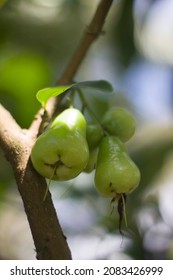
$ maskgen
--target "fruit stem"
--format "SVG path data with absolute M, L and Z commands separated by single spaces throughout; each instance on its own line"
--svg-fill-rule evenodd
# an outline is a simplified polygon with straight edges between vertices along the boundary
M 103 131 L 103 129 L 97 117 L 90 107 L 85 98 L 83 94 L 81 89 L 78 88 L 76 89 L 82 102 L 83 108 L 87 108 L 88 111 L 92 118 L 95 119 L 95 120 L 101 128 Z
M 75 94 L 75 90 L 76 89 L 72 88 L 70 94 L 67 99 L 68 99 L 69 105 L 68 103 L 69 107 L 69 108 L 73 108 L 74 98 Z
M 106 136 L 110 134 L 104 129 L 104 128 L 101 124 L 97 117 L 90 107 L 85 98 L 83 94 L 81 89 L 77 88 L 76 91 L 77 91 L 82 102 L 82 113 L 83 113 L 85 108 L 87 108 L 87 109 L 89 113 L 92 118 L 93 119 L 94 119 L 102 130 L 104 135 Z
M 124 216 L 124 219 L 126 227 L 127 227 L 127 223 L 126 210 L 125 206 L 126 202 L 126 196 L 123 192 L 121 195 L 121 196 L 118 201 L 118 205 L 119 221 L 119 230 L 120 234 L 124 235 L 123 234 L 121 230 L 121 226 L 123 218 Z
M 122 194 L 122 198 L 123 208 L 123 212 L 125 224 L 126 228 L 128 228 L 127 218 L 126 213 L 126 195 L 124 194 Z

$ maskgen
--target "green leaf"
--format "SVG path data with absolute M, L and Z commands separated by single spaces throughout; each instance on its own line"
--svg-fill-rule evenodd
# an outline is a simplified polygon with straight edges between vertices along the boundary
M 96 81 L 86 81 L 74 84 L 67 86 L 61 86 L 49 88 L 42 89 L 37 92 L 36 96 L 37 100 L 41 103 L 44 108 L 46 107 L 46 104 L 49 98 L 57 96 L 63 93 L 72 88 L 85 88 L 94 89 L 92 90 L 97 91 L 98 94 L 102 93 L 103 94 L 111 93 L 113 92 L 113 88 L 111 84 L 108 82 L 104 80 L 100 80 Z
M 74 85 L 70 85 L 68 86 L 61 86 L 49 88 L 45 88 L 38 91 L 36 95 L 37 100 L 41 103 L 44 108 L 46 107 L 46 104 L 49 98 L 57 96 L 63 93 L 72 87 Z
M 99 80 L 95 81 L 88 81 L 80 82 L 72 86 L 75 88 L 83 88 L 85 87 L 94 89 L 100 91 L 109 93 L 107 92 L 113 92 L 113 88 L 111 84 L 108 82 L 104 80 Z
M 73 87 L 74 88 L 84 89 L 85 91 L 84 90 L 85 97 L 92 96 L 99 100 L 101 100 L 105 102 L 115 93 L 113 88 L 111 84 L 108 82 L 104 80 L 99 80 L 95 81 L 86 81 L 75 84 Z

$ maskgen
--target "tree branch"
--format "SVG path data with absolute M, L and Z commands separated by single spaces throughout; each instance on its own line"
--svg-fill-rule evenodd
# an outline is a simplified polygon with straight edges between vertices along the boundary
M 7 110 L 0 104 L 0 145 L 2 148 L 13 169 L 18 188 L 21 195 L 30 226 L 37 253 L 37 259 L 71 259 L 71 254 L 64 236 L 61 229 L 51 197 L 50 192 L 48 194 L 45 201 L 43 203 L 43 199 L 47 186 L 45 179 L 41 176 L 33 169 L 30 157 L 31 150 L 35 140 L 35 136 L 29 132 L 21 129 Z
M 43 112 L 42 110 L 39 111 L 28 130 L 22 130 L 17 124 L 8 111 L 0 105 L 0 144 L 12 166 L 15 176 L 19 191 L 21 195 L 30 226 L 36 249 L 37 255 L 37 259 L 71 259 L 71 254 L 67 243 L 60 226 L 49 191 L 45 201 L 43 203 L 43 198 L 47 187 L 45 179 L 38 174 L 33 168 L 30 159 L 31 150 L 43 120 L 42 116 Z M 60 84 L 66 84 L 71 83 L 79 67 L 92 43 L 98 36 L 101 33 L 103 24 L 113 0 L 101 0 L 96 12 L 80 44 L 65 71 L 57 83 Z M 52 116 L 55 111 L 56 104 L 55 99 L 49 102 L 47 115 Z
M 13 150 L 17 150 L 16 147 L 18 140 L 19 136 L 22 132 L 21 128 L 18 125 L 10 113 L 0 104 L 0 117 L 1 115 L 0 122 L 0 145 L 6 153 L 9 153 Z
M 63 85 L 71 83 L 83 60 L 92 43 L 95 41 L 102 31 L 102 28 L 105 21 L 105 19 L 113 1 L 114 0 L 101 0 L 99 5 L 92 20 L 84 34 L 84 35 L 79 45 L 71 59 L 67 67 L 64 72 L 60 78 L 57 82 L 57 84 L 61 84 Z

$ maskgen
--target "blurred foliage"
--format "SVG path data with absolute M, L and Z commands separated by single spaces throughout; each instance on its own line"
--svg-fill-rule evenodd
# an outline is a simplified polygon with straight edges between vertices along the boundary
M 98 1 L 76 0 L 47 1 L 31 0 L 8 0 L 0 2 L 0 102 L 10 111 L 21 126 L 27 128 L 30 124 L 35 114 L 40 106 L 35 97 L 37 91 L 43 88 L 52 86 L 62 72 L 79 41 L 82 33 L 86 27 Z M 129 245 L 124 248 L 124 257 L 138 259 L 153 259 L 172 258 L 173 245 L 172 241 L 173 231 L 171 222 L 168 226 L 171 232 L 167 240 L 169 245 L 151 252 L 146 245 L 145 240 L 148 230 L 161 221 L 165 226 L 166 223 L 160 209 L 158 197 L 158 190 L 154 190 L 153 185 L 164 165 L 167 157 L 173 149 L 173 142 L 172 127 L 167 130 L 163 130 L 162 124 L 156 133 L 154 129 L 149 132 L 144 129 L 139 115 L 134 107 L 133 100 L 129 101 L 128 97 L 117 88 L 113 95 L 100 95 L 90 90 L 84 90 L 86 101 L 99 119 L 109 106 L 117 105 L 126 107 L 133 111 L 138 121 L 138 130 L 143 131 L 142 135 L 137 136 L 127 146 L 132 157 L 139 167 L 142 175 L 140 187 L 127 198 L 127 217 L 129 226 L 127 231 L 123 223 L 124 239 L 129 241 Z M 69 202 L 67 211 L 59 211 L 61 222 L 69 238 L 77 237 L 80 242 L 81 234 L 87 243 L 88 236 L 108 236 L 114 240 L 119 237 L 118 226 L 118 215 L 116 209 L 110 214 L 112 209 L 109 199 L 99 197 L 93 185 L 93 175 L 83 174 L 71 183 L 59 183 L 53 182 L 51 189 L 55 197 L 55 205 L 60 191 L 66 192 L 66 199 L 59 199 L 57 204 Z M 111 55 L 108 60 L 105 68 L 99 70 L 98 76 L 105 80 L 107 65 L 114 71 L 110 80 L 117 76 L 117 63 L 120 69 L 128 70 L 133 59 L 137 55 L 134 43 L 133 1 L 115 1 L 115 3 L 106 22 L 106 34 L 95 43 L 95 53 L 92 49 L 84 63 L 82 76 L 86 79 L 94 74 L 93 63 L 97 64 L 100 58 L 97 54 L 103 55 L 105 50 L 111 50 Z M 20 253 L 8 253 L 6 249 L 1 250 L 4 245 L 13 241 L 13 235 L 20 236 L 20 226 L 13 231 L 13 224 L 18 225 L 18 219 L 12 215 L 13 209 L 22 215 L 23 209 L 20 203 L 14 199 L 13 194 L 15 185 L 11 168 L 6 160 L 2 151 L 0 151 L 0 213 L 1 229 L 4 226 L 10 237 L 6 239 L 5 230 L 0 234 L 0 249 L 2 253 L 1 258 L 21 258 L 25 250 Z M 121 243 L 121 235 L 115 251 L 104 251 L 99 258 L 117 258 L 117 253 Z M 83 229 L 78 220 L 82 210 L 91 213 L 90 222 L 85 219 Z M 74 100 L 76 106 L 82 108 L 81 101 L 77 95 Z M 75 212 L 75 217 L 65 217 L 71 214 L 77 205 L 82 207 Z M 19 239 L 17 244 L 25 247 L 27 242 Z M 150 213 L 143 219 L 146 209 L 151 209 Z M 71 228 L 68 224 L 75 218 L 76 222 Z M 145 224 L 151 220 L 150 225 L 143 228 L 140 223 Z M 27 228 L 22 228 L 22 233 L 29 230 Z M 86 115 L 89 121 L 90 116 L 85 109 Z M 10 212 L 9 217 L 6 211 Z M 151 234 L 151 238 L 156 237 Z M 82 246 L 81 242 L 78 247 Z
M 21 52 L 23 53 L 10 54 L 3 59 L 0 63 L 0 83 L 1 95 L 0 100 L 5 107 L 9 108 L 16 120 L 22 127 L 27 127 L 30 123 L 34 115 L 37 111 L 40 106 L 36 100 L 35 95 L 36 91 L 43 87 L 50 85 L 50 70 L 47 63 L 44 58 L 40 56 L 30 52 Z
M 121 7 L 119 16 L 118 20 L 113 23 L 112 30 L 112 42 L 115 46 L 115 52 L 118 52 L 117 58 L 124 67 L 126 68 L 130 63 L 134 57 L 136 52 L 136 50 L 134 42 L 134 30 L 133 9 L 133 0 L 131 0 L 127 1 L 123 0 L 121 4 Z

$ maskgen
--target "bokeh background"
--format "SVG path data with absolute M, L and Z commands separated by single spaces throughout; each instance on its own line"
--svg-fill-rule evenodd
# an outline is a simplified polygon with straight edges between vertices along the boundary
M 112 105 L 123 106 L 131 111 L 135 115 L 137 122 L 136 134 L 127 144 L 130 155 L 139 166 L 142 176 L 140 185 L 136 191 L 128 197 L 126 208 L 127 212 L 128 228 L 123 224 L 124 237 L 120 235 L 118 229 L 118 216 L 115 208 L 112 214 L 110 199 L 100 197 L 94 187 L 93 174 L 82 174 L 75 179 L 66 183 L 52 182 L 50 188 L 61 224 L 68 241 L 74 259 L 173 259 L 173 115 L 173 2 L 169 0 L 115 0 L 106 21 L 103 34 L 93 45 L 75 77 L 77 81 L 104 79 L 110 82 L 116 91 L 110 96 L 101 96 L 88 94 L 88 100 L 94 108 L 97 114 L 101 114 L 107 108 Z M 53 85 L 65 68 L 82 35 L 95 11 L 98 1 L 83 0 L 0 0 L 0 101 L 12 114 L 20 125 L 24 128 L 28 127 L 40 106 L 35 97 L 36 93 L 39 89 Z M 35 259 L 35 254 L 33 241 L 20 197 L 12 173 L 11 168 L 0 149 L 0 259 Z

